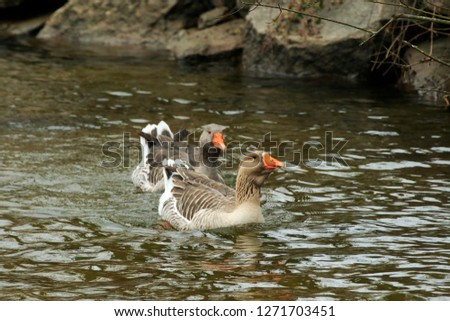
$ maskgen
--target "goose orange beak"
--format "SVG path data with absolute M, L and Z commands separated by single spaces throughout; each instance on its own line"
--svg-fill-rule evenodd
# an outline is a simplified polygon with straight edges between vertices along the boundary
M 214 147 L 218 148 L 223 151 L 226 151 L 226 146 L 224 142 L 222 133 L 218 132 L 220 133 L 215 133 L 213 134 L 212 143 Z
M 273 170 L 279 167 L 284 167 L 284 164 L 280 161 L 274 158 L 269 154 L 268 153 L 264 153 L 263 155 L 263 159 L 264 169 L 267 170 Z

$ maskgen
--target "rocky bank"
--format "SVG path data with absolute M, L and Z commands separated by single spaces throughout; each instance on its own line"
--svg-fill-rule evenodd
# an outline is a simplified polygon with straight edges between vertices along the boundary
M 38 3 L 32 0 L 0 0 L 0 38 L 31 36 L 46 41 L 88 45 L 123 46 L 138 47 L 150 50 L 165 50 L 182 62 L 194 64 L 215 60 L 227 60 L 240 65 L 245 72 L 306 77 L 330 76 L 354 79 L 369 79 L 376 75 L 379 82 L 396 82 L 402 86 L 438 103 L 444 103 L 450 92 L 450 41 L 448 35 L 434 33 L 432 38 L 422 35 L 423 28 L 400 29 L 394 21 L 374 37 L 370 31 L 376 31 L 392 18 L 415 13 L 412 9 L 397 5 L 399 1 L 387 0 L 385 4 L 374 3 L 363 0 L 324 0 L 320 6 L 318 2 L 298 0 L 263 1 L 268 7 L 261 7 L 251 10 L 239 0 L 133 0 L 126 1 L 108 0 L 79 0 L 59 1 L 43 0 Z M 428 11 L 444 19 L 450 15 L 450 0 L 428 1 Z M 406 46 L 397 44 L 399 37 L 408 37 L 414 40 L 415 49 L 406 50 Z M 303 15 L 279 11 L 278 6 L 307 13 Z M 429 53 L 448 64 L 429 60 Z M 411 36 L 415 31 L 418 36 Z

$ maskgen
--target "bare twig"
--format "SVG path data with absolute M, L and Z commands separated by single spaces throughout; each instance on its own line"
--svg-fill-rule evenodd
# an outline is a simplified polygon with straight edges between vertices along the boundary
M 448 67 L 450 67 L 450 62 L 440 59 L 427 53 L 421 49 L 417 46 L 413 44 L 406 40 L 403 40 L 402 42 L 412 48 L 419 52 L 430 59 Z
M 403 18 L 413 20 L 423 21 L 430 22 L 438 23 L 443 24 L 450 25 L 450 19 L 442 19 L 424 16 L 415 15 L 411 14 L 400 14 L 393 16 L 398 20 Z
M 360 44 L 361 46 L 365 44 L 369 41 L 375 37 L 381 32 L 389 26 L 395 19 L 393 16 L 388 22 L 384 24 L 381 28 L 374 32 L 372 32 L 372 34 L 369 38 L 365 40 Z
M 430 13 L 420 8 L 417 8 L 409 5 L 400 0 L 398 1 L 401 3 L 394 3 L 378 1 L 370 1 L 375 4 L 379 4 L 388 6 L 392 6 L 396 7 L 405 8 L 415 12 L 418 12 L 422 14 L 428 14 Z M 437 14 L 435 14 L 432 16 L 443 19 L 448 19 L 448 17 L 443 15 Z
M 230 17 L 244 9 L 247 5 L 243 4 L 238 8 L 237 8 L 226 14 L 218 17 L 217 20 L 218 20 Z

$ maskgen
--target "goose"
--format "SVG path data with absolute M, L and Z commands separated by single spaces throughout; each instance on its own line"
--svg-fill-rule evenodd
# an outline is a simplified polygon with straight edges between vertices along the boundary
M 141 135 L 140 137 L 141 155 L 141 160 L 133 172 L 131 178 L 133 183 L 135 187 L 139 188 L 145 192 L 154 192 L 162 190 L 164 186 L 162 179 L 163 179 L 163 173 L 159 170 L 152 170 L 147 161 L 147 155 L 149 154 L 150 150 L 145 137 Z M 167 124 L 163 120 L 157 125 L 153 124 L 149 124 L 142 129 L 142 133 L 158 136 L 160 134 L 164 133 L 170 137 L 174 137 L 170 129 Z
M 195 172 L 189 169 L 188 165 L 182 166 L 173 166 L 173 161 L 164 167 L 164 178 L 165 190 L 159 201 L 158 211 L 162 220 L 168 222 L 174 229 L 183 231 L 190 230 L 204 230 L 253 223 L 264 223 L 264 218 L 261 211 L 260 200 L 261 187 L 266 179 L 276 168 L 284 167 L 283 163 L 273 157 L 269 153 L 262 151 L 255 151 L 246 156 L 241 160 L 238 171 L 235 190 L 222 183 L 215 181 L 200 173 Z
M 140 139 L 142 155 L 141 161 L 132 174 L 132 181 L 135 186 L 145 192 L 159 192 L 164 190 L 163 168 L 152 166 L 151 163 L 156 159 L 161 161 L 163 158 L 176 157 L 192 165 L 191 169 L 204 174 L 212 179 L 224 183 L 223 179 L 220 173 L 218 160 L 220 153 L 225 151 L 226 147 L 223 139 L 222 130 L 226 127 L 215 124 L 210 124 L 203 127 L 203 131 L 199 140 L 199 146 L 193 146 L 185 140 L 189 133 L 186 129 L 182 129 L 174 135 L 169 126 L 164 121 L 160 121 L 158 125 L 152 124 L 147 125 L 140 133 Z
M 199 148 L 192 148 L 188 150 L 191 165 L 193 165 L 196 172 L 201 173 L 214 180 L 221 183 L 225 184 L 218 167 L 220 163 L 218 161 L 220 154 L 226 152 L 226 146 L 224 142 L 222 132 L 226 127 L 216 124 L 210 124 L 203 126 L 203 131 L 199 139 Z

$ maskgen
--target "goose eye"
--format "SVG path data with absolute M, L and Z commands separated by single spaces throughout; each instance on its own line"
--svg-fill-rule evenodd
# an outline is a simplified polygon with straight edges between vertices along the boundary
M 211 131 L 209 129 L 208 134 L 211 134 Z

